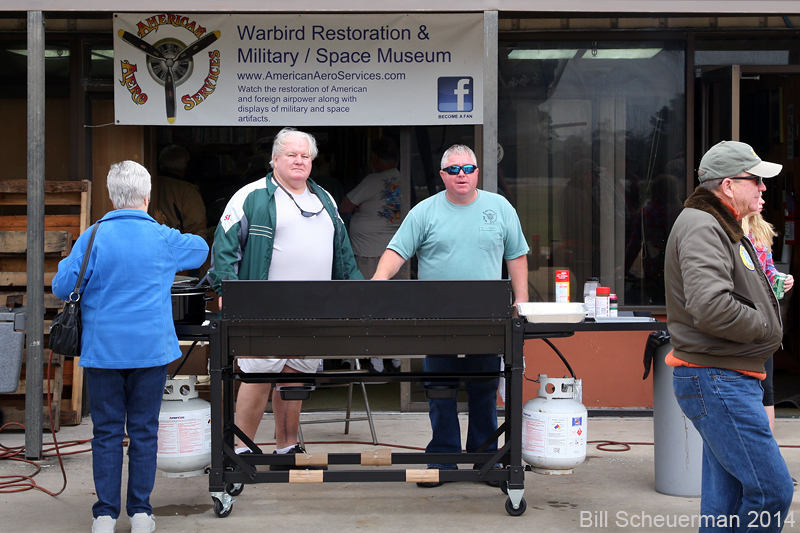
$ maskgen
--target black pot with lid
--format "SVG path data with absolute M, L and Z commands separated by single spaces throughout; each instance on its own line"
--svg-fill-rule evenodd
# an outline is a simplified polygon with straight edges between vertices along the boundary
M 205 277 L 203 282 L 198 283 L 198 278 L 177 275 L 171 289 L 172 311 L 174 324 L 199 325 L 205 321 L 205 303 L 213 298 L 206 295 L 209 288 L 205 283 Z

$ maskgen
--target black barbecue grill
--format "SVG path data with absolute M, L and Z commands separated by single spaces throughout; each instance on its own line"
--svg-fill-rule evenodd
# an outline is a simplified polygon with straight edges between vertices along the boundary
M 510 281 L 328 281 L 309 282 L 224 280 L 222 317 L 210 323 L 210 360 L 212 427 L 212 453 L 209 487 L 218 517 L 231 513 L 232 496 L 241 492 L 244 484 L 296 482 L 469 481 L 498 481 L 509 496 L 505 509 L 514 516 L 525 512 L 521 424 L 523 353 L 523 322 L 512 317 L 512 294 Z M 506 376 L 506 419 L 493 437 L 505 436 L 505 445 L 496 452 L 450 454 L 396 453 L 385 450 L 371 450 L 360 453 L 316 453 L 308 455 L 282 456 L 263 452 L 243 435 L 234 422 L 234 381 L 316 384 L 381 381 L 432 382 L 492 379 Z M 235 371 L 233 363 L 236 356 L 331 358 L 476 353 L 496 353 L 505 357 L 504 373 L 442 373 L 346 374 L 322 372 L 288 377 L 277 373 L 244 374 Z M 332 466 L 329 470 L 260 471 L 255 466 L 309 461 Z M 482 470 L 463 469 L 449 471 L 425 470 L 429 463 L 486 464 Z M 234 436 L 240 436 L 256 454 L 235 455 Z M 380 468 L 351 470 L 337 468 L 349 465 L 374 465 Z
M 499 481 L 503 492 L 507 492 L 506 511 L 513 516 L 522 516 L 526 508 L 522 460 L 523 348 L 524 340 L 564 337 L 583 332 L 618 331 L 648 331 L 666 329 L 665 322 L 621 319 L 610 323 L 525 322 L 512 316 L 510 281 L 342 281 L 320 282 L 228 281 L 223 283 L 224 310 L 205 325 L 175 325 L 179 338 L 186 340 L 208 340 L 210 348 L 212 451 L 209 487 L 217 516 L 224 517 L 231 513 L 233 499 L 248 483 L 320 482 Z M 233 448 L 235 435 L 243 436 L 234 423 L 234 385 L 237 380 L 268 383 L 302 382 L 306 391 L 318 384 L 379 381 L 432 382 L 425 393 L 442 393 L 434 382 L 491 379 L 502 374 L 506 379 L 505 420 L 491 439 L 504 435 L 505 445 L 495 453 L 480 452 L 467 454 L 394 453 L 387 449 L 369 450 L 358 453 L 320 453 L 286 456 L 262 453 L 258 446 L 244 438 L 255 454 L 236 455 Z M 501 353 L 506 366 L 503 373 L 446 373 L 348 374 L 320 372 L 312 375 L 248 374 L 234 372 L 235 356 L 278 357 L 402 356 L 412 354 L 459 354 L 464 353 Z M 407 465 L 424 465 L 432 463 L 476 463 L 486 465 L 480 470 L 465 469 L 446 471 L 398 468 Z M 327 470 L 257 471 L 257 465 L 322 464 L 337 467 Z M 381 468 L 353 470 L 338 469 L 347 465 L 367 465 Z

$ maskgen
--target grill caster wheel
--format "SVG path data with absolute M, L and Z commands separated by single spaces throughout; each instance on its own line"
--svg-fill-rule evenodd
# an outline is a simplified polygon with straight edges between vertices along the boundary
M 240 495 L 243 491 L 244 487 L 244 483 L 229 483 L 225 485 L 225 492 L 230 495 L 234 497 Z
M 214 511 L 216 515 L 220 518 L 224 518 L 230 515 L 232 511 L 232 505 L 225 511 L 224 506 L 220 500 L 215 498 L 214 501 Z M 508 510 L 508 502 L 506 506 Z
M 501 481 L 500 483 L 500 487 L 501 491 L 505 494 L 508 494 L 508 482 L 506 481 Z
M 507 513 L 512 516 L 520 516 L 525 513 L 527 505 L 525 500 L 523 497 L 520 501 L 518 509 L 514 509 L 510 497 L 506 501 L 505 506 Z

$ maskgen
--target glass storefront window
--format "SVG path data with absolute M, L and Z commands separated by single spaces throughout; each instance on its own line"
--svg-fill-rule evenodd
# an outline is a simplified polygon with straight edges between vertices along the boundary
M 733 65 L 800 65 L 800 43 L 795 39 L 789 39 L 772 36 L 768 38 L 752 36 L 746 39 L 733 39 L 728 36 L 723 37 L 711 35 L 699 35 L 696 44 L 694 63 L 697 67 L 710 65 L 714 66 Z
M 89 76 L 93 80 L 100 80 L 113 79 L 114 75 L 114 52 L 111 43 L 92 43 L 89 47 L 89 55 L 90 59 Z
M 26 41 L 3 43 L 0 47 L 0 60 L 4 66 L 3 80 L 0 84 L 0 98 L 27 98 L 27 45 Z M 47 43 L 45 47 L 44 61 L 45 79 L 45 94 L 47 98 L 64 98 L 69 97 L 70 49 L 68 44 Z
M 516 206 L 532 251 L 529 257 L 531 300 L 554 301 L 554 270 L 567 268 L 571 274 L 571 301 L 582 301 L 582 286 L 586 277 L 597 276 L 618 295 L 620 305 L 664 306 L 663 251 L 673 221 L 681 208 L 685 189 L 685 55 L 682 42 L 611 42 L 528 41 L 499 43 L 499 140 L 503 155 L 498 173 L 498 190 Z
M 751 65 L 789 65 L 790 54 L 788 50 L 768 51 L 707 51 L 699 50 L 695 52 L 695 66 L 716 65 L 714 66 L 740 64 Z

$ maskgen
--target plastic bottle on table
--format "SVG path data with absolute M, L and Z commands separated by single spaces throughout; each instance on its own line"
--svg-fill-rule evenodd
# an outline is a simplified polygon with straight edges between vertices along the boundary
M 609 317 L 610 311 L 610 287 L 597 287 L 596 291 L 595 308 L 595 318 L 601 317 L 599 318 Z
M 587 311 L 587 317 L 593 318 L 595 315 L 595 306 L 596 290 L 599 285 L 599 278 L 595 277 L 588 277 L 585 282 L 583 293 L 584 301 Z

